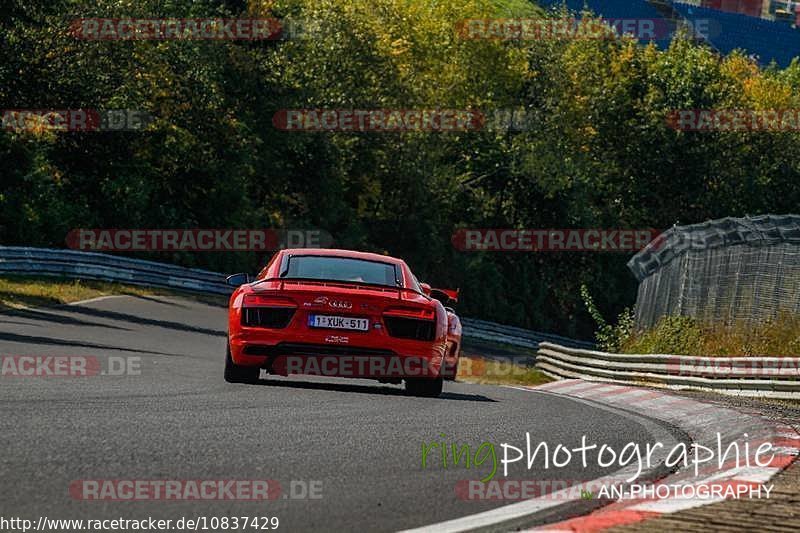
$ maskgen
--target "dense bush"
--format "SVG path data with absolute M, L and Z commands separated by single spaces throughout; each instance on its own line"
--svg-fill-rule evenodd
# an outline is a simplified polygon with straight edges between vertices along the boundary
M 633 332 L 616 345 L 618 351 L 623 353 L 697 355 L 740 356 L 800 356 L 800 317 L 784 315 L 775 319 L 755 324 L 711 324 L 703 323 L 689 317 L 675 316 L 662 318 L 653 329 L 641 332 Z

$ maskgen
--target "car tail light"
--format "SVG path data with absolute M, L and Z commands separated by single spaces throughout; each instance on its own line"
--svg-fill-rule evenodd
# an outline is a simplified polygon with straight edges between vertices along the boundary
M 429 341 L 435 339 L 436 323 L 434 309 L 420 308 L 390 308 L 383 313 L 383 318 L 388 334 L 393 337 L 417 340 L 422 340 Z
M 249 294 L 244 297 L 241 322 L 243 326 L 279 329 L 287 327 L 297 309 L 297 304 L 286 298 L 262 295 Z

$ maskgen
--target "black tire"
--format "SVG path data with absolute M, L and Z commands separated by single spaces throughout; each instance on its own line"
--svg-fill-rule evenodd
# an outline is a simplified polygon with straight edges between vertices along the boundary
M 407 393 L 414 396 L 427 397 L 438 397 L 441 395 L 443 387 L 443 377 L 439 377 L 435 379 L 405 379 L 405 388 Z
M 456 380 L 458 373 L 458 367 L 460 359 L 460 358 L 456 360 L 456 363 L 451 371 L 448 368 L 448 372 L 447 375 L 443 378 L 447 381 L 456 381 Z
M 251 384 L 259 382 L 260 368 L 258 367 L 251 367 L 236 365 L 233 361 L 231 355 L 230 348 L 228 345 L 226 352 L 224 376 L 225 380 L 230 383 L 244 383 Z

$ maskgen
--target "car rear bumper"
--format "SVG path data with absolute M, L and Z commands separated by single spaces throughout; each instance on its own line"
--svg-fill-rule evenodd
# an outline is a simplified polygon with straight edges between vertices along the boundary
M 237 365 L 265 368 L 268 373 L 282 375 L 298 374 L 377 379 L 436 378 L 441 375 L 444 349 L 431 342 L 403 341 L 393 342 L 390 348 L 374 346 L 361 346 L 302 341 L 284 340 L 269 342 L 263 338 L 244 338 L 241 334 L 230 338 L 231 357 Z

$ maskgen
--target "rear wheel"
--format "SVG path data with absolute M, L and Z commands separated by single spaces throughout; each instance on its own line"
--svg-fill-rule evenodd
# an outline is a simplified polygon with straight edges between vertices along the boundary
M 226 353 L 224 377 L 227 382 L 232 383 L 246 383 L 250 384 L 258 382 L 260 373 L 260 367 L 249 367 L 235 364 L 232 359 L 231 354 L 230 347 L 228 346 Z
M 435 379 L 422 379 L 418 378 L 405 380 L 405 388 L 408 393 L 414 396 L 429 397 L 439 397 L 443 388 L 443 377 L 439 377 Z
M 458 368 L 459 360 L 457 357 L 455 364 L 450 369 L 449 365 L 444 379 L 448 381 L 455 381 L 458 373 Z

